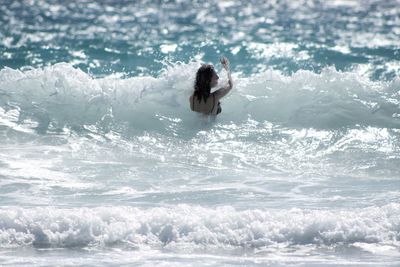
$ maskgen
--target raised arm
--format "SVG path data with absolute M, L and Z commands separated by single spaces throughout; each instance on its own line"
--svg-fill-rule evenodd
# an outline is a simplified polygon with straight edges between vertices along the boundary
M 230 90 L 232 89 L 233 85 L 232 79 L 229 66 L 229 61 L 226 57 L 222 57 L 220 60 L 220 61 L 224 68 L 227 72 L 228 78 L 228 84 L 223 87 L 222 87 L 214 92 L 215 96 L 219 99 L 218 100 L 227 95 Z

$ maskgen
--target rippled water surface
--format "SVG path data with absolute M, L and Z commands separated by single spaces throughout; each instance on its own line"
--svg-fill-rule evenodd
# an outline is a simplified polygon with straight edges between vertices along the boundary
M 218 266 L 400 266 L 400 134 L 400 1 L 74 1 L 4 1 L 0 6 L 0 266 Z M 222 85 L 228 80 L 217 59 L 223 54 L 231 60 L 234 89 L 222 102 L 222 113 L 215 118 L 200 116 L 190 111 L 188 102 L 197 68 L 204 62 L 215 64 Z

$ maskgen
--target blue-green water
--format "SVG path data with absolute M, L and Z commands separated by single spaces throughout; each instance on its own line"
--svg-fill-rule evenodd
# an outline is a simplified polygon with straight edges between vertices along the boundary
M 28 67 L 41 67 L 66 62 L 95 76 L 122 73 L 131 77 L 139 75 L 158 74 L 168 64 L 198 60 L 213 62 L 222 54 L 230 58 L 234 71 L 249 75 L 272 68 L 290 74 L 299 70 L 308 70 L 319 73 L 325 67 L 332 66 L 341 71 L 353 70 L 356 65 L 365 65 L 374 79 L 389 80 L 398 76 L 399 44 L 399 1 L 331 1 L 327 3 L 320 1 L 256 1 L 205 1 L 68 1 L 4 1 L 0 11 L 2 41 L 0 51 L 3 55 L 0 61 L 0 65 L 13 68 Z
M 400 3 L 396 1 L 44 1 L 3 1 L 0 6 L 0 266 L 231 266 L 400 266 L 400 79 Z M 222 54 L 231 60 L 234 89 L 222 102 L 222 113 L 214 119 L 191 113 L 188 99 L 193 90 L 193 80 L 197 69 L 203 62 L 215 64 L 222 85 L 228 80 L 218 61 Z

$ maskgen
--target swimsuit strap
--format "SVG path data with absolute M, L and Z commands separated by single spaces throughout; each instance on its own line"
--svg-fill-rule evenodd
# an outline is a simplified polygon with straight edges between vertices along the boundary
M 215 106 L 215 95 L 213 92 L 212 96 L 213 94 L 213 106 L 210 113 L 212 113 L 213 110 Z

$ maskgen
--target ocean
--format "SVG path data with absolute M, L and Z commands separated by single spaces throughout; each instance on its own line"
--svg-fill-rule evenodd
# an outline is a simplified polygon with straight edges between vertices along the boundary
M 0 11 L 0 266 L 382 266 L 400 266 L 400 2 L 396 0 L 335 0 L 327 1 L 291 0 L 207 1 L 159 0 L 155 1 L 101 0 L 1 0 Z M 213 64 L 220 78 L 220 87 L 227 83 L 227 74 L 219 62 L 221 55 L 230 59 L 234 88 L 221 102 L 222 113 L 215 117 L 200 115 L 189 110 L 189 97 L 193 91 L 195 73 L 202 63 Z

